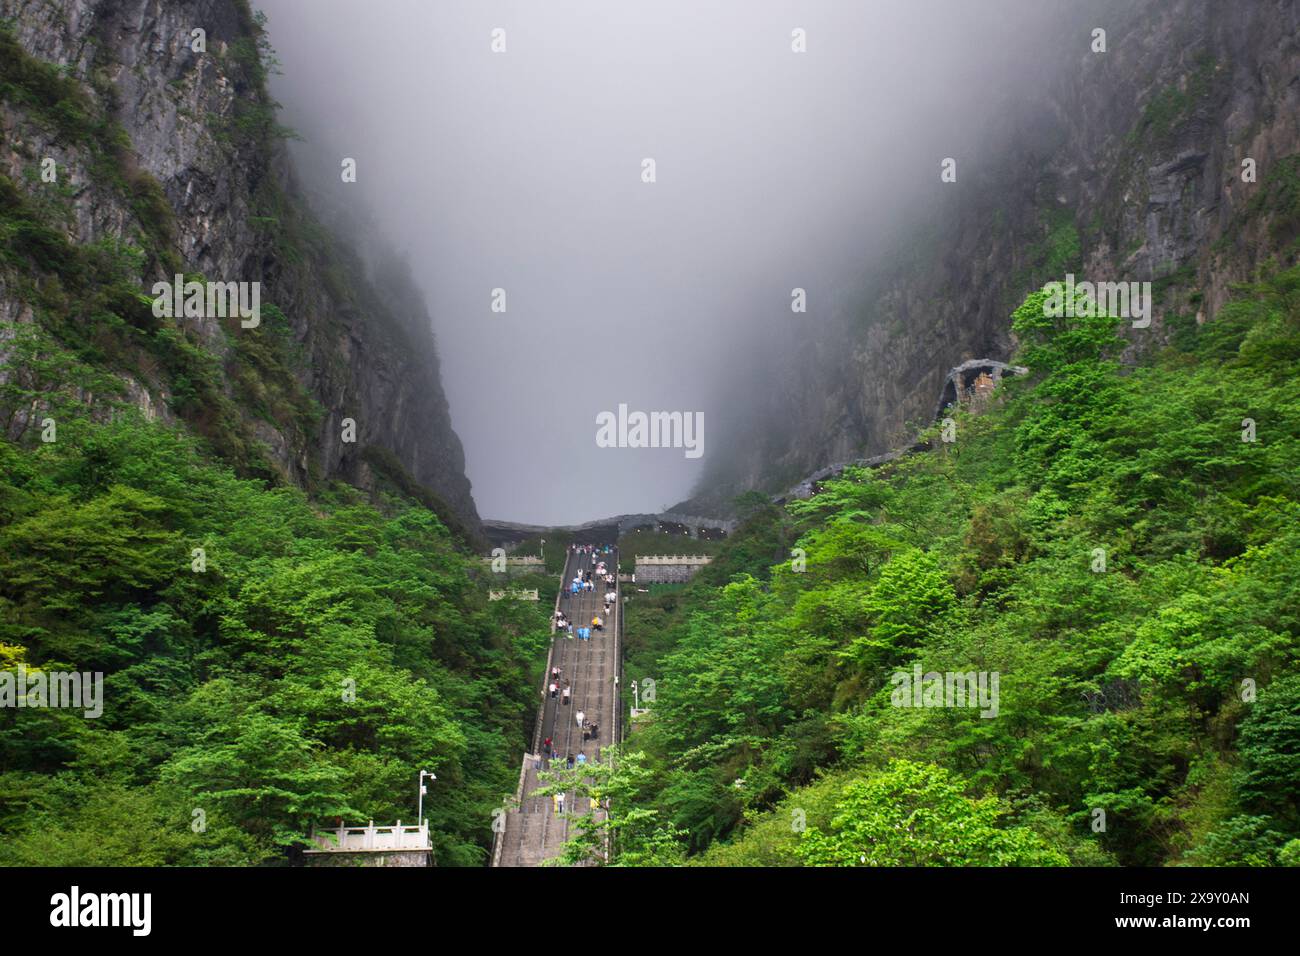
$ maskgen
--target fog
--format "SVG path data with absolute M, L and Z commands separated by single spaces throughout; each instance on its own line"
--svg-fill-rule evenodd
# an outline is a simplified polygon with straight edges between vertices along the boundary
M 468 0 L 261 0 L 283 73 L 272 81 L 284 122 L 301 134 L 294 156 L 310 188 L 406 256 L 428 303 L 442 356 L 442 375 L 481 515 L 543 524 L 576 522 L 624 512 L 657 510 L 688 495 L 720 440 L 716 433 L 763 383 L 761 369 L 792 325 L 812 336 L 910 207 L 940 188 L 939 162 L 975 142 L 978 132 L 1031 79 L 1036 39 L 1050 29 L 1057 4 L 1041 0 L 836 2 Z M 622 404 L 633 410 L 702 412 L 704 455 L 689 459 L 681 448 L 600 448 L 595 417 Z M 808 315 L 791 313 L 791 289 L 808 289 Z M 340 158 L 356 158 L 358 182 L 341 182 Z M 806 30 L 807 53 L 791 52 L 793 29 Z M 506 53 L 491 52 L 493 29 L 505 29 Z M 655 159 L 655 183 L 642 182 L 642 159 Z M 506 312 L 490 310 L 496 288 L 506 290 Z

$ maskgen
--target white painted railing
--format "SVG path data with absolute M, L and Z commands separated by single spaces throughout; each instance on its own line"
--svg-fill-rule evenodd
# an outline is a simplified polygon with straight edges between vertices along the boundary
M 326 830 L 312 829 L 310 838 L 318 850 L 335 851 L 431 849 L 427 822 L 414 826 L 404 826 L 399 822 L 392 826 L 375 826 L 371 820 L 367 827 L 342 827 Z

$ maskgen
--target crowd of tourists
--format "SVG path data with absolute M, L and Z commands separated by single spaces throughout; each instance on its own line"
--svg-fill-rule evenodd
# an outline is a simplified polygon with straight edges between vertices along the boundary
M 558 607 L 553 616 L 556 631 L 573 638 L 589 640 L 592 631 L 603 631 L 611 609 L 617 600 L 617 572 L 609 567 L 614 550 L 611 545 L 573 544 L 568 548 L 572 554 L 582 556 L 573 561 L 577 571 L 561 590 L 561 600 L 572 599 L 583 593 L 593 592 L 602 587 L 604 611 L 593 614 L 589 626 L 575 624 L 567 610 Z M 575 727 L 581 735 L 582 744 L 576 753 L 569 751 L 561 755 L 560 742 L 550 735 L 544 739 L 541 756 L 544 762 L 564 760 L 565 766 L 571 769 L 585 765 L 588 761 L 585 744 L 599 740 L 600 727 L 596 721 L 590 720 L 582 707 L 573 710 Z M 570 680 L 564 676 L 562 667 L 556 665 L 551 667 L 547 680 L 547 696 L 563 707 L 572 705 L 573 694 Z M 559 792 L 553 796 L 556 812 L 564 812 L 565 794 Z M 555 725 L 557 729 L 562 725 L 557 718 Z M 596 808 L 596 801 L 592 800 L 592 809 Z

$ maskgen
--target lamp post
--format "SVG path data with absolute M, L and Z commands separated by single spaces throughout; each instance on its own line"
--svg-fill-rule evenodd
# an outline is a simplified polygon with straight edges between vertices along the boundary
M 422 817 L 422 808 L 423 796 L 427 794 L 427 788 L 424 782 L 426 777 L 432 780 L 436 781 L 435 773 L 421 770 L 419 776 L 418 797 L 417 822 L 417 826 L 421 826 L 423 822 Z

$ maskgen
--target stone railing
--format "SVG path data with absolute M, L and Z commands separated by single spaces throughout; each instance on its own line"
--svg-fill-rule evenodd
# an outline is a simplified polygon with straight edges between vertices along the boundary
M 312 829 L 310 838 L 317 851 L 350 852 L 376 850 L 422 850 L 431 848 L 427 822 L 414 826 L 404 826 L 398 821 L 396 825 L 376 827 L 372 821 L 365 827 L 342 827 L 326 830 Z
M 639 555 L 634 559 L 637 566 L 673 565 L 702 566 L 711 563 L 711 557 L 707 555 Z

